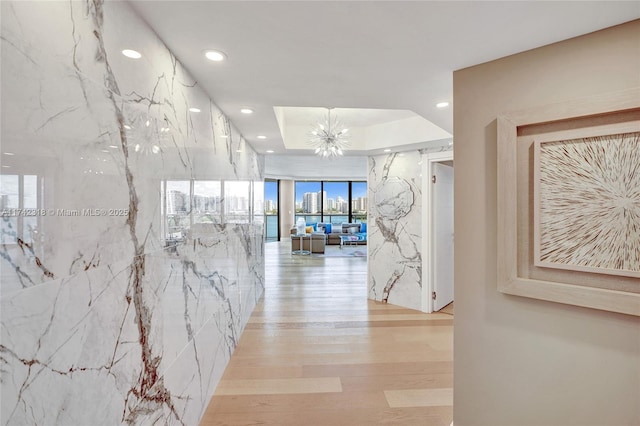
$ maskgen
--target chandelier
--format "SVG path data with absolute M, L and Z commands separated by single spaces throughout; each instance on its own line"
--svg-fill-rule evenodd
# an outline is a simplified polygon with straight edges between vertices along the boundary
M 323 158 L 332 158 L 343 155 L 343 151 L 348 144 L 346 136 L 348 129 L 343 126 L 338 120 L 334 118 L 333 123 L 331 117 L 331 108 L 327 108 L 328 112 L 326 119 L 316 124 L 310 134 L 310 143 L 315 149 L 315 154 Z

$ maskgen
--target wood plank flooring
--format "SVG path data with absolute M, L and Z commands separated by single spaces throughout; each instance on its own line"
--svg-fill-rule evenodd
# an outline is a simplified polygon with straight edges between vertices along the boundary
M 244 425 L 311 426 L 359 425 L 448 426 L 452 423 L 452 376 L 453 316 L 444 313 L 427 314 L 387 304 L 376 303 L 367 299 L 366 257 L 291 256 L 290 242 L 266 243 L 266 292 L 249 321 L 213 398 L 201 422 L 201 426 Z

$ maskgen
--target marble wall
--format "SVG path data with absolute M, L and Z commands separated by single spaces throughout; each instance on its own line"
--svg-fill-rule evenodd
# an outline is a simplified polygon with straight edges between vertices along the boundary
M 0 247 L 1 342 L 0 347 L 1 419 L 3 425 L 42 424 L 86 425 L 143 424 L 197 424 L 264 286 L 263 222 L 258 213 L 262 203 L 263 162 L 165 46 L 125 2 L 44 1 L 40 2 L 2 1 L 1 6 L 1 101 L 0 198 L 1 218 Z M 142 52 L 142 59 L 128 59 L 119 52 L 128 47 Z
M 422 202 L 421 152 L 416 151 L 369 157 L 368 188 L 369 207 L 368 218 L 368 276 L 369 298 L 410 308 L 420 310 L 422 298 Z

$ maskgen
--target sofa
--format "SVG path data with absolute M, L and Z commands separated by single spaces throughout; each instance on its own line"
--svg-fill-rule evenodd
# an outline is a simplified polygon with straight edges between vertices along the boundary
M 314 232 L 310 234 L 306 234 L 302 236 L 298 236 L 294 231 L 291 236 L 291 248 L 292 252 L 300 250 L 300 243 L 302 240 L 302 250 L 310 251 L 312 253 L 317 253 L 324 254 L 327 240 L 326 235 L 322 233 L 318 232 Z
M 367 241 L 366 235 L 367 233 L 367 223 L 346 223 L 338 224 L 318 223 L 316 224 L 307 224 L 307 233 L 324 233 L 326 236 L 326 245 L 340 245 L 340 237 L 349 235 L 358 234 L 362 240 L 351 242 L 351 244 L 366 245 Z M 295 227 L 290 231 L 293 236 L 298 232 Z M 316 243 L 314 238 L 314 247 Z

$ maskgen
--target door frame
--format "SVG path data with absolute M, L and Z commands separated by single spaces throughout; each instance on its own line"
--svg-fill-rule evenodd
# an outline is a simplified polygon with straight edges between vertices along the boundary
M 432 177 L 434 174 L 434 163 L 449 161 L 453 161 L 453 150 L 448 151 L 427 153 L 422 154 L 422 180 L 423 184 L 422 199 L 423 208 L 422 223 L 423 234 L 422 245 L 422 250 L 423 254 L 422 261 L 422 311 L 428 313 L 433 313 L 433 301 L 431 295 L 435 288 L 434 280 L 435 248 L 433 238 L 433 210 L 435 207 L 433 198 L 434 194 L 432 183 Z

